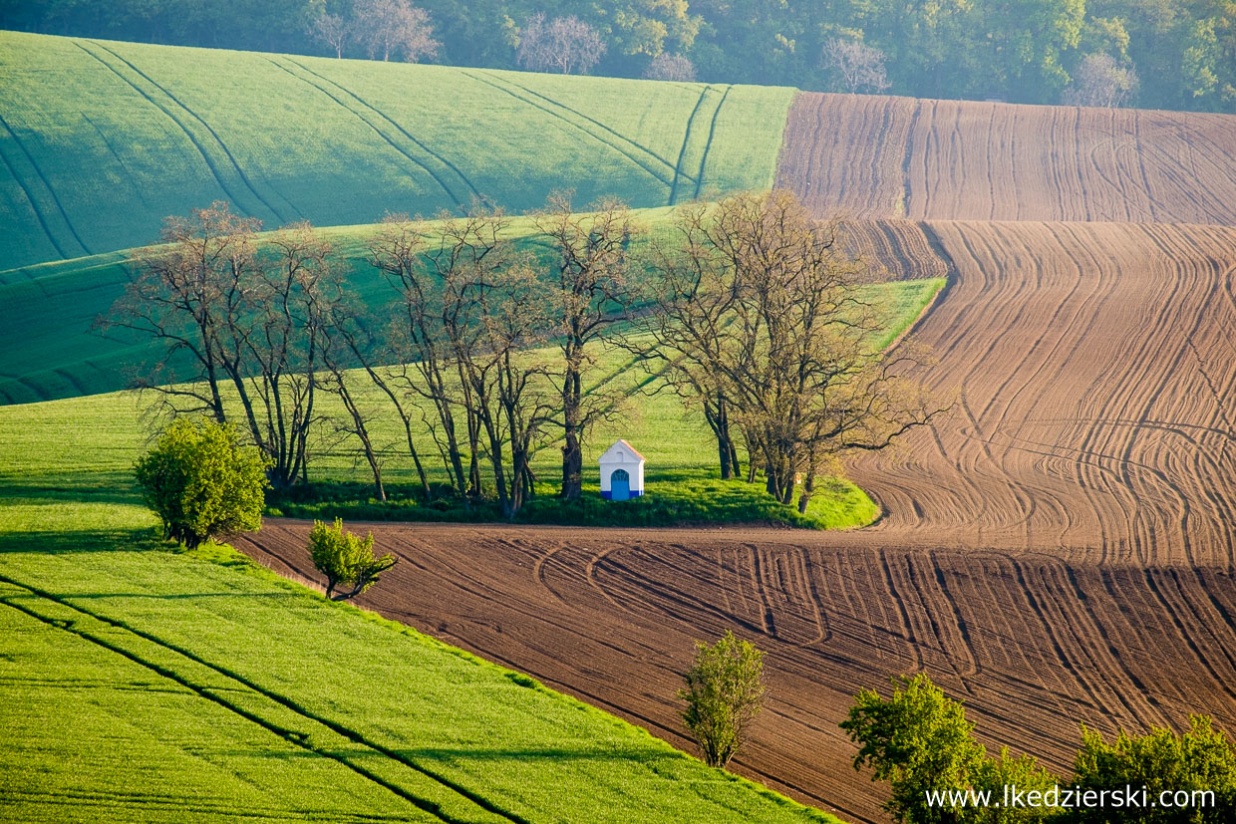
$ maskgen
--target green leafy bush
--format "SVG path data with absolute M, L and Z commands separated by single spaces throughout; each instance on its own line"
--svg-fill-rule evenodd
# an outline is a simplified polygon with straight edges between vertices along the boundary
M 1101 734 L 1082 726 L 1083 744 L 1075 761 L 1075 783 L 1082 790 L 1118 792 L 1130 787 L 1143 789 L 1152 806 L 1137 811 L 1138 820 L 1147 824 L 1182 822 L 1225 822 L 1236 820 L 1236 746 L 1222 731 L 1214 728 L 1210 716 L 1195 715 L 1190 718 L 1190 729 L 1182 734 L 1163 728 L 1155 728 L 1143 736 L 1131 736 L 1122 730 L 1112 743 L 1107 743 Z M 1081 811 L 1078 821 L 1102 823 L 1127 820 L 1128 810 L 1095 808 Z
M 689 703 L 683 714 L 684 721 L 699 745 L 705 760 L 710 766 L 725 767 L 736 753 L 744 741 L 750 724 L 761 709 L 764 693 L 762 666 L 763 653 L 749 642 L 737 638 L 730 630 L 712 646 L 698 641 L 692 666 L 685 675 L 687 686 L 678 695 Z
M 867 764 L 874 768 L 873 780 L 887 780 L 891 783 L 892 797 L 885 807 L 895 821 L 922 824 L 938 820 L 941 811 L 930 806 L 925 798 L 928 791 L 959 789 L 970 786 L 971 775 L 985 760 L 985 748 L 973 739 L 973 725 L 967 719 L 962 704 L 951 699 L 924 674 L 894 679 L 895 689 L 890 699 L 883 699 L 876 691 L 865 689 L 859 692 L 846 720 L 839 725 L 861 749 L 854 760 L 855 769 Z
M 315 567 L 327 577 L 326 597 L 336 600 L 346 600 L 363 592 L 377 582 L 380 574 L 394 566 L 396 558 L 389 554 L 377 559 L 373 553 L 374 539 L 372 533 L 362 539 L 357 535 L 344 530 L 342 519 L 336 518 L 332 527 L 321 521 L 315 521 L 310 537 L 309 549 Z M 352 586 L 351 591 L 336 596 L 335 589 L 340 584 Z
M 209 419 L 182 418 L 175 419 L 160 436 L 154 448 L 136 463 L 135 474 L 146 503 L 161 517 L 165 537 L 195 548 L 203 542 L 228 534 L 259 530 L 267 482 L 265 458 L 257 448 L 243 445 L 234 429 Z

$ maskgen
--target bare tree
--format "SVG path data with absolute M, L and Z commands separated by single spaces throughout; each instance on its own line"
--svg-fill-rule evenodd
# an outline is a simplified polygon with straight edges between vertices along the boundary
M 378 339 L 375 322 L 360 312 L 349 313 L 349 322 L 338 322 L 331 327 L 331 345 L 327 364 L 341 390 L 336 392 L 342 396 L 344 388 L 351 385 L 344 382 L 346 373 L 339 368 L 343 362 L 352 362 L 362 368 L 373 383 L 390 401 L 402 423 L 408 452 L 417 472 L 423 495 L 426 500 L 432 497 L 432 489 L 413 434 L 419 428 L 414 419 L 415 408 L 407 402 L 407 393 L 400 391 L 397 382 L 400 376 L 409 377 L 406 365 L 382 367 L 378 362 L 382 354 L 396 351 Z M 355 435 L 360 438 L 366 457 L 374 474 L 378 498 L 385 500 L 385 492 L 382 487 L 381 464 L 367 432 L 360 432 L 370 418 L 358 409 L 354 413 L 351 403 L 344 402 L 353 418 Z
M 784 504 L 792 501 L 798 476 L 806 476 L 798 506 L 804 511 L 814 489 L 814 475 L 831 456 L 852 449 L 877 450 L 938 412 L 919 385 L 901 376 L 906 366 L 919 360 L 912 348 L 902 345 L 885 357 L 874 348 L 881 327 L 879 313 L 867 303 L 860 288 L 867 274 L 861 263 L 842 254 L 835 224 L 815 223 L 789 191 L 730 197 L 715 207 L 700 206 L 684 211 L 680 220 L 682 248 L 659 256 L 663 288 L 650 328 L 659 357 L 672 363 L 666 378 L 687 381 L 692 392 L 722 402 L 728 420 L 740 426 L 752 465 L 762 468 L 769 493 Z
M 545 343 L 549 319 L 550 296 L 531 259 L 515 252 L 513 244 L 500 238 L 507 224 L 502 215 L 482 213 L 451 221 L 443 226 L 440 252 L 430 256 L 442 275 L 443 326 L 459 376 L 461 401 L 483 435 L 499 507 L 506 518 L 516 515 L 532 491 L 530 462 L 533 445 L 553 408 L 544 364 L 522 351 Z
M 261 221 L 232 214 L 228 204 L 219 200 L 206 209 L 194 209 L 188 217 L 173 216 L 165 219 L 161 246 L 138 250 L 129 260 L 130 282 L 107 316 L 99 321 L 102 326 L 126 328 L 151 337 L 165 345 L 160 360 L 146 368 L 134 385 L 162 392 L 170 402 L 187 411 L 204 411 L 223 424 L 227 419 L 221 388 L 239 365 L 226 359 L 225 330 L 247 302 L 247 283 L 256 265 L 255 236 Z
M 558 193 L 551 196 L 548 209 L 536 216 L 536 224 L 553 246 L 550 328 L 563 356 L 553 376 L 561 401 L 557 423 L 563 432 L 561 496 L 567 500 L 578 500 L 582 491 L 583 439 L 590 426 L 612 410 L 618 399 L 596 387 L 606 381 L 594 381 L 590 389 L 585 382 L 609 333 L 631 316 L 635 295 L 629 276 L 631 263 L 627 250 L 632 239 L 642 233 L 626 206 L 612 199 L 599 202 L 591 213 L 573 213 L 568 194 Z
M 433 32 L 428 13 L 424 10 L 414 6 L 407 0 L 357 0 L 353 8 L 354 19 L 352 24 L 357 35 L 367 48 L 371 59 L 380 55 L 384 61 L 389 61 L 392 55 L 401 55 L 405 61 L 414 63 L 425 57 L 434 57 L 441 44 L 432 37 Z
M 1139 78 L 1131 62 L 1121 63 L 1106 53 L 1089 54 L 1081 61 L 1071 84 L 1063 94 L 1064 105 L 1086 106 L 1115 108 L 1131 104 L 1136 97 L 1139 86 Z
M 693 62 L 684 56 L 662 52 L 651 61 L 643 76 L 647 79 L 686 82 L 694 82 L 696 78 L 696 72 Z
M 271 461 L 270 480 L 276 489 L 307 481 L 309 433 L 315 419 L 315 403 L 328 327 L 334 314 L 331 304 L 338 299 L 340 273 L 330 260 L 331 248 L 308 223 L 298 223 L 273 233 L 260 249 L 263 265 L 258 267 L 248 306 L 227 329 L 228 345 L 238 366 L 231 376 L 254 440 Z
M 824 44 L 821 66 L 834 72 L 844 90 L 850 93 L 870 92 L 879 94 L 890 87 L 885 68 L 883 52 L 858 40 L 834 37 Z
M 261 223 L 232 214 L 227 204 L 219 201 L 208 208 L 196 210 L 187 218 L 168 218 L 164 233 L 165 247 L 143 251 L 134 261 L 134 276 L 125 294 L 113 309 L 111 323 L 146 333 L 167 344 L 164 357 L 147 372 L 142 385 L 158 388 L 174 412 L 205 410 L 222 423 L 230 417 L 226 406 L 234 401 L 254 443 L 265 453 L 269 463 L 269 479 L 277 490 L 307 479 L 309 431 L 314 421 L 314 399 L 330 305 L 339 288 L 329 285 L 339 276 L 329 262 L 329 248 L 306 223 L 278 231 L 260 244 L 255 235 Z M 178 374 L 173 365 L 189 361 L 190 371 Z M 225 385 L 234 399 L 225 402 Z
M 361 394 L 356 389 L 357 376 L 350 367 L 361 365 L 367 370 L 372 369 L 372 356 L 378 346 L 371 332 L 362 322 L 363 313 L 359 305 L 343 294 L 341 283 L 336 283 L 334 300 L 328 301 L 325 310 L 329 315 L 324 326 L 324 343 L 321 354 L 324 371 L 318 376 L 318 385 L 322 390 L 339 398 L 348 417 L 334 422 L 337 431 L 356 438 L 374 480 L 374 495 L 378 501 L 387 501 L 382 472 L 383 464 L 369 426 L 375 414 L 364 407 Z M 414 455 L 419 470 L 419 457 Z
M 547 21 L 543 13 L 537 13 L 526 21 L 520 32 L 516 58 L 518 65 L 528 70 L 546 72 L 555 71 L 565 74 L 586 74 L 604 55 L 606 46 L 599 32 L 593 27 L 574 16 L 560 17 Z
M 391 215 L 384 220 L 382 228 L 369 245 L 370 263 L 384 275 L 398 296 L 391 310 L 392 319 L 387 331 L 387 347 L 396 365 L 385 369 L 369 368 L 370 375 L 395 407 L 404 425 L 410 452 L 417 455 L 412 435 L 416 410 L 412 398 L 419 397 L 431 402 L 438 424 L 430 427 L 454 489 L 459 494 L 479 494 L 474 471 L 464 469 L 465 452 L 460 441 L 456 416 L 455 393 L 451 384 L 448 344 L 442 326 L 441 295 L 438 283 L 425 269 L 424 256 L 428 250 L 425 227 L 401 215 Z
M 336 52 L 337 58 L 342 58 L 344 49 L 353 35 L 352 26 L 342 16 L 330 14 L 325 12 L 312 19 L 308 27 L 308 34 L 332 47 Z

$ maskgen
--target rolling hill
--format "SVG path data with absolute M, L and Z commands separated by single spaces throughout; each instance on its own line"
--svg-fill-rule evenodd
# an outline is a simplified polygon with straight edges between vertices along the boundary
M 1236 397 L 1236 117 L 805 94 L 790 107 L 775 177 L 823 215 L 846 210 L 863 247 L 894 274 L 949 275 L 949 289 L 910 334 L 939 356 L 923 380 L 958 399 L 953 412 L 890 452 L 857 460 L 851 472 L 887 509 L 879 526 L 841 536 L 794 533 L 383 526 L 376 532 L 406 563 L 361 602 L 683 742 L 673 695 L 694 639 L 734 628 L 769 651 L 770 711 L 735 768 L 793 796 L 864 821 L 886 821 L 879 807 L 883 789 L 849 767 L 855 749 L 836 726 L 859 687 L 883 688 L 891 675 L 923 670 L 966 704 L 986 743 L 1036 755 L 1063 775 L 1077 743 L 1079 721 L 1105 733 L 1185 723 L 1188 712 L 1208 712 L 1230 731 L 1236 723 L 1236 628 L 1232 397 Z M 5 120 L 0 146 L 11 181 L 1 191 L 18 227 L 5 254 L 28 263 L 145 242 L 180 191 L 165 182 L 183 177 L 193 205 L 228 191 L 269 222 L 296 216 L 289 204 L 319 198 L 326 223 L 374 219 L 362 181 L 374 181 L 394 199 L 455 209 L 473 186 L 516 209 L 539 205 L 552 181 L 572 181 L 581 194 L 615 190 L 637 204 L 661 205 L 726 189 L 717 158 L 767 184 L 791 93 L 657 85 L 665 109 L 631 107 L 633 83 L 210 53 L 195 65 L 231 82 L 181 72 L 171 51 L 50 38 L 49 59 L 22 52 L 28 71 L 3 52 Z M 80 393 L 72 380 L 115 369 L 56 339 L 59 316 L 115 287 L 115 256 L 30 267 L 0 275 L 1 323 L 45 348 L 4 371 L 15 400 Z M 56 488 L 77 489 L 76 462 L 108 464 L 92 494 L 108 494 L 126 461 L 72 435 L 59 444 L 76 468 L 27 487 L 15 471 L 5 491 L 51 506 Z M 281 523 L 241 543 L 243 550 L 292 575 L 305 574 L 304 524 Z M 39 73 L 55 76 L 57 58 L 93 79 L 72 110 L 38 121 Z M 133 222 L 107 213 L 91 166 L 102 168 L 144 227 L 139 240 L 112 242 Z M 248 124 L 252 118 L 301 124 L 309 111 L 332 125 L 327 136 L 282 127 L 278 141 Z M 477 111 L 507 111 L 512 131 L 456 124 Z M 743 98 L 759 129 L 721 128 Z M 112 155 L 100 133 L 141 136 Z M 255 103 L 248 75 L 282 91 Z M 434 91 L 422 97 L 386 84 L 396 77 Z M 473 160 L 439 162 L 454 144 Z M 81 415 L 55 403 L 29 413 Z M 223 117 L 231 93 L 249 107 Z M 82 364 L 60 375 L 55 357 Z
M 770 186 L 793 89 L 585 78 L 158 46 L 0 32 L 0 226 L 0 270 L 143 245 L 157 240 L 163 218 L 222 199 L 271 228 L 301 219 L 322 225 L 371 223 L 387 212 L 433 215 L 442 210 L 460 212 L 480 197 L 516 213 L 540 207 L 554 189 L 573 189 L 580 205 L 610 194 L 638 207 L 661 206 L 730 191 Z
M 957 400 L 954 411 L 889 452 L 852 461 L 849 473 L 885 507 L 886 518 L 868 530 L 826 535 L 757 531 L 541 530 L 479 527 L 381 528 L 379 538 L 434 572 L 430 579 L 398 584 L 366 601 L 375 608 L 615 711 L 681 743 L 669 692 L 693 638 L 734 628 L 768 651 L 771 709 L 736 768 L 793 796 L 862 821 L 888 821 L 879 806 L 886 789 L 850 767 L 855 750 L 838 727 L 859 687 L 887 690 L 888 676 L 923 671 L 965 704 L 985 744 L 1033 755 L 1065 777 L 1085 724 L 1108 735 L 1187 725 L 1189 713 L 1209 713 L 1230 733 L 1236 726 L 1236 698 L 1229 679 L 1236 657 L 1236 540 L 1233 536 L 1236 369 L 1236 196 L 1236 117 L 802 95 L 793 108 L 777 175 L 823 214 L 848 209 L 867 243 L 891 271 L 949 274 L 950 287 L 909 335 L 939 357 L 921 377 Z M 244 551 L 292 574 L 304 571 L 303 527 L 290 522 L 244 541 Z

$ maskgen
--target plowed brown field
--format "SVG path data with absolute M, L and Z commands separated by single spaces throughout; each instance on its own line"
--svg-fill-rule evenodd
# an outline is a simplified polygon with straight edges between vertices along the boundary
M 893 272 L 950 275 L 950 287 L 911 335 L 934 348 L 940 360 L 921 377 L 956 402 L 953 414 L 906 439 L 895 451 L 858 460 L 850 471 L 887 509 L 882 523 L 863 531 L 827 534 L 764 530 L 611 530 L 446 526 L 374 526 L 380 543 L 403 560 L 362 603 L 631 719 L 684 747 L 675 695 L 695 641 L 732 628 L 767 650 L 770 701 L 737 771 L 856 821 L 880 821 L 885 789 L 849 767 L 854 749 L 837 727 L 858 688 L 885 686 L 890 675 L 924 671 L 966 705 L 985 742 L 1025 751 L 1067 774 L 1081 722 L 1106 732 L 1186 723 L 1189 712 L 1208 712 L 1231 732 L 1236 726 L 1236 228 L 1165 222 L 1236 223 L 1236 119 L 804 95 L 818 111 L 812 132 L 801 102 L 794 112 L 803 153 L 783 153 L 783 173 L 817 209 L 890 216 L 900 191 L 904 213 L 931 221 L 883 220 L 855 225 L 852 240 Z M 280 571 L 311 578 L 305 523 L 274 522 L 240 547 Z M 818 129 L 821 112 L 845 128 Z
M 1236 116 L 1153 111 L 1039 106 L 845 95 L 801 94 L 793 106 L 782 150 L 776 185 L 794 190 L 820 214 L 842 210 L 856 217 L 907 217 L 913 219 L 1160 222 L 1236 225 Z

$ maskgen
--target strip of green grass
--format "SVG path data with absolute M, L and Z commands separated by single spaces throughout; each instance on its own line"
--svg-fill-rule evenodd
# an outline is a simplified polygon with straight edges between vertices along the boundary
M 467 206 L 479 194 L 515 213 L 538 208 L 553 189 L 574 189 L 579 203 L 614 194 L 634 206 L 653 207 L 732 191 L 770 188 L 793 89 L 725 86 L 550 75 L 196 49 L 0 32 L 0 259 L 0 270 L 141 245 L 156 240 L 163 219 L 223 198 L 272 227 L 303 218 L 320 225 L 367 224 L 388 211 L 430 215 Z
M 434 820 L 425 810 L 451 821 L 831 821 L 836 820 L 691 759 L 635 727 L 424 636 L 286 582 L 226 549 L 171 553 L 154 540 L 153 517 L 140 506 L 123 470 L 142 440 L 135 427 L 114 422 L 118 397 L 100 397 L 0 409 L 0 630 L 0 810 L 0 820 L 43 821 L 242 821 L 260 817 L 291 821 Z

